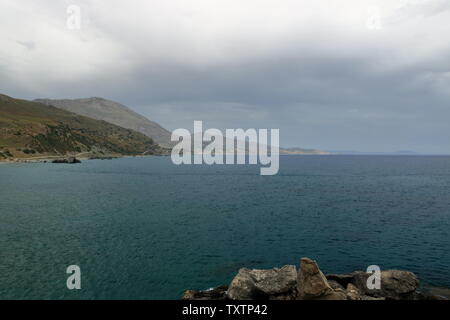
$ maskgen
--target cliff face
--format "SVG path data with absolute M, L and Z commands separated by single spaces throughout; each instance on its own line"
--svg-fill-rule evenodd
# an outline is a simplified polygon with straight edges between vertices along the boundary
M 94 98 L 56 100 L 52 99 L 36 99 L 34 101 L 53 106 L 81 115 L 91 118 L 104 121 L 129 129 L 139 132 L 151 138 L 157 143 L 163 146 L 169 146 L 172 144 L 170 140 L 171 133 L 155 122 L 149 120 L 143 116 L 131 110 L 127 107 L 119 103 L 106 99 L 94 97 Z
M 97 154 L 135 155 L 146 154 L 158 154 L 161 148 L 151 139 L 140 133 L 105 122 L 78 115 L 61 109 L 35 102 L 24 100 L 16 99 L 0 94 L 0 160 L 11 158 L 23 158 L 84 153 Z

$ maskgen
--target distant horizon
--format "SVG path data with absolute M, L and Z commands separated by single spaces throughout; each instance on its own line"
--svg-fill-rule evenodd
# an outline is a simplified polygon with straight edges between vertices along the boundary
M 77 2 L 80 9 L 79 25 L 70 28 L 66 2 L 4 0 L 0 6 L 2 46 L 0 50 L 0 87 L 13 97 L 66 99 L 70 97 L 104 97 L 123 104 L 169 130 L 188 127 L 194 120 L 201 120 L 211 128 L 279 128 L 282 145 L 308 147 L 323 150 L 361 150 L 365 152 L 394 152 L 398 150 L 411 150 L 423 154 L 449 154 L 450 82 L 448 67 L 449 45 L 441 39 L 447 39 L 450 26 L 450 2 L 441 0 L 425 1 L 385 0 L 349 0 L 344 3 L 303 0 L 281 2 L 273 0 L 236 2 L 220 0 L 214 2 L 200 1 L 193 3 L 177 0 L 173 2 L 145 1 L 127 2 L 98 0 Z M 29 23 L 17 24 L 17 17 Z
M 334 148 L 329 149 L 325 148 L 321 148 L 316 146 L 311 147 L 300 145 L 283 145 L 282 142 L 280 148 L 284 149 L 299 148 L 309 150 L 317 150 L 336 154 L 345 155 L 411 155 L 435 156 L 444 155 L 450 155 L 450 152 L 436 152 L 432 153 L 428 152 L 421 152 L 413 150 L 382 151 L 376 150 L 353 150 Z M 91 99 L 103 99 L 113 101 L 122 104 L 137 113 L 144 116 L 153 122 L 156 119 L 149 118 L 132 107 L 121 102 L 110 99 L 106 97 L 96 96 L 90 96 L 88 97 L 71 97 L 67 98 L 39 97 L 30 98 L 26 97 L 11 97 L 14 98 L 33 101 L 34 100 L 44 99 L 57 100 L 68 100 Z M 158 123 L 162 125 L 167 131 L 173 131 L 161 124 L 162 122 L 156 121 Z M 4 92 L 0 92 L 0 94 L 12 96 Z
M 0 160 L 1 227 L 0 300 L 154 300 L 156 306 L 146 310 L 172 318 L 276 317 L 286 306 L 299 315 L 309 301 L 352 301 L 351 306 L 371 300 L 412 301 L 450 300 L 450 204 L 448 194 L 450 179 L 450 40 L 450 0 L 357 0 L 335 1 L 297 0 L 168 0 L 69 0 L 1 0 L 0 5 Z M 312 311 L 328 310 L 336 314 L 335 309 L 313 305 Z

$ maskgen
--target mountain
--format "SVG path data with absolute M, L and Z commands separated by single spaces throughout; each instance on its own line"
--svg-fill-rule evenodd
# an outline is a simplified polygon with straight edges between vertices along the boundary
M 312 149 L 306 149 L 295 147 L 297 148 L 280 148 L 280 154 L 291 155 L 299 154 L 312 155 L 324 155 L 331 154 L 331 152 L 324 151 L 320 150 Z
M 217 150 L 215 151 L 221 154 L 229 154 L 233 153 L 238 154 L 254 154 L 253 150 L 257 152 L 261 149 L 270 152 L 271 146 L 266 144 L 255 142 L 250 142 L 247 140 L 240 140 L 227 138 L 226 136 L 221 135 L 220 138 L 222 141 L 223 150 Z M 279 154 L 284 155 L 328 155 L 333 153 L 325 151 L 314 149 L 307 149 L 295 147 L 296 148 L 283 148 L 279 147 Z M 208 135 L 204 132 L 198 133 L 189 135 L 184 137 L 184 139 L 191 140 L 191 145 L 194 146 L 194 140 L 201 141 L 201 148 L 203 149 L 195 150 L 193 146 L 192 152 L 195 154 L 201 153 L 204 148 L 209 145 L 214 138 Z M 203 138 L 208 141 L 202 141 Z
M 170 139 L 172 134 L 158 124 L 135 112 L 122 104 L 109 100 L 96 97 L 92 98 L 54 100 L 56 99 L 36 99 L 34 101 L 50 105 L 91 118 L 108 122 L 124 128 L 131 129 L 142 133 L 147 136 L 152 138 L 155 142 L 163 146 L 168 147 L 172 145 Z
M 333 151 L 329 151 L 336 154 L 347 155 L 420 155 L 422 154 L 414 151 L 406 150 L 401 150 L 393 152 L 378 152 L 374 151 L 370 152 L 366 151 L 367 152 L 362 151 L 342 150 L 335 150 Z
M 91 155 L 129 155 L 158 154 L 162 152 L 161 148 L 150 138 L 138 132 L 103 121 L 93 119 L 40 103 L 12 98 L 8 96 L 0 94 L 0 160 L 7 158 L 26 158 L 44 156 L 70 155 L 85 153 Z

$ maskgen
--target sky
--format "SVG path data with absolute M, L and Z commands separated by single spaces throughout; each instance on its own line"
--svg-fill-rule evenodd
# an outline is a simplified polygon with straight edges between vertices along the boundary
M 0 93 L 23 99 L 103 97 L 122 103 L 171 130 L 182 127 L 193 131 L 193 120 L 202 120 L 205 128 L 275 128 L 280 129 L 280 146 L 370 152 L 391 152 L 406 150 L 432 154 L 450 154 L 450 1 L 446 0 L 225 0 L 172 0 L 164 1 L 142 0 L 121 1 L 115 0 L 66 1 L 42 0 L 1 0 L 0 7 Z M 75 11 L 68 10 L 74 6 L 81 8 L 78 25 Z

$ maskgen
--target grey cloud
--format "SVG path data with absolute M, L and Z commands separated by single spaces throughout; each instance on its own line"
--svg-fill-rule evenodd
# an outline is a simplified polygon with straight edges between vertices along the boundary
M 203 120 L 208 127 L 227 128 L 245 127 L 266 128 L 280 128 L 282 145 L 330 149 L 373 151 L 391 151 L 408 149 L 431 153 L 449 153 L 450 127 L 445 120 L 450 118 L 450 58 L 450 46 L 440 41 L 450 26 L 442 17 L 449 14 L 447 5 L 440 1 L 426 7 L 423 28 L 417 26 L 416 16 L 421 6 L 393 10 L 386 19 L 387 25 L 377 33 L 364 30 L 364 20 L 357 16 L 354 23 L 327 13 L 331 22 L 322 19 L 313 20 L 299 12 L 298 24 L 275 32 L 258 20 L 233 19 L 231 15 L 219 25 L 204 25 L 205 30 L 201 30 L 203 16 L 197 17 L 199 8 L 180 15 L 170 7 L 152 9 L 152 4 L 143 7 L 142 22 L 131 14 L 140 15 L 138 8 L 130 8 L 129 17 L 102 1 L 83 2 L 83 10 L 89 11 L 89 25 L 78 34 L 56 30 L 66 45 L 73 44 L 78 53 L 66 58 L 55 43 L 40 44 L 50 39 L 30 40 L 20 45 L 33 49 L 24 59 L 39 62 L 41 49 L 67 62 L 69 74 L 60 74 L 50 66 L 47 74 L 20 68 L 21 76 L 11 75 L 11 69 L 1 63 L 8 56 L 0 50 L 0 83 L 6 94 L 27 98 L 70 98 L 100 96 L 124 103 L 170 129 L 182 127 L 191 128 L 193 120 Z M 283 12 L 287 20 L 296 22 L 295 14 Z M 276 21 L 282 26 L 283 18 Z M 362 2 L 351 2 L 356 6 Z
M 24 47 L 29 50 L 31 50 L 35 49 L 36 45 L 36 43 L 32 41 L 16 41 L 18 44 Z

